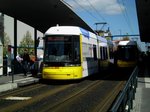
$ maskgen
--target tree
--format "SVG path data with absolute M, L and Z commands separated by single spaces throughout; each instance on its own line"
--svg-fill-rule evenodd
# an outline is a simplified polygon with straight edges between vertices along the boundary
M 29 53 L 34 51 L 34 39 L 33 41 L 32 36 L 30 32 L 28 31 L 27 31 L 20 43 L 19 45 L 18 52 L 19 54 L 23 54 L 24 50 L 27 49 L 28 49 L 28 51 Z
M 8 45 L 11 45 L 11 41 L 9 35 L 8 37 L 7 33 L 4 32 L 4 41 L 3 54 L 5 58 L 8 54 Z

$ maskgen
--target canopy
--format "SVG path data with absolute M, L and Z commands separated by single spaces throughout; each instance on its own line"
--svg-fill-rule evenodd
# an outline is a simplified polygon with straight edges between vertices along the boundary
M 0 0 L 0 12 L 1 12 L 8 15 L 13 17 L 35 28 L 43 33 L 50 27 L 52 26 L 56 26 L 56 24 L 62 25 L 79 26 L 83 28 L 92 32 L 94 31 L 78 16 L 78 15 L 74 13 L 68 5 L 62 0 Z
M 139 25 L 140 35 L 142 41 L 146 42 L 150 42 L 150 32 L 149 34 L 150 28 L 150 0 L 135 0 L 136 2 L 137 12 Z

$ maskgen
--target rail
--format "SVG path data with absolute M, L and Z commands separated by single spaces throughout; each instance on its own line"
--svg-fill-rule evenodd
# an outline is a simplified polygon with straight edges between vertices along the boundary
M 135 68 L 132 73 L 123 90 L 122 90 L 117 98 L 113 104 L 110 110 L 108 111 L 111 112 L 130 112 L 130 109 L 134 108 L 133 107 L 133 101 L 135 97 L 135 94 L 137 85 L 137 81 L 138 67 L 135 67 Z

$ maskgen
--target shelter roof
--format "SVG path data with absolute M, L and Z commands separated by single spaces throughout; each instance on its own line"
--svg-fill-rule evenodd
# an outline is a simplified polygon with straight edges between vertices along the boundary
M 138 17 L 139 27 L 141 40 L 145 42 L 150 42 L 150 32 L 149 34 L 150 30 L 150 0 L 136 0 L 137 13 Z
M 78 15 L 74 13 L 68 5 L 62 0 L 0 0 L 0 12 L 1 12 L 8 15 L 13 17 L 31 26 L 44 33 L 48 28 L 52 26 L 56 26 L 56 24 L 62 25 L 79 26 L 92 32 L 94 31 L 78 16 Z

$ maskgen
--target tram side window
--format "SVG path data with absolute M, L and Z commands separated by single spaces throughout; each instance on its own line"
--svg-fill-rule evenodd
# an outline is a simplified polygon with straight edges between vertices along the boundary
M 92 57 L 92 51 L 91 53 L 92 48 L 91 50 L 92 46 L 91 44 L 83 43 L 82 44 L 82 50 L 84 59 L 86 57 Z
M 97 52 L 96 46 L 97 45 L 93 45 L 93 50 L 94 60 L 97 60 L 97 53 L 96 50 Z
M 108 59 L 108 55 L 107 48 L 105 47 L 100 47 L 100 58 L 101 60 L 105 60 Z
M 85 43 L 83 43 L 82 46 L 83 57 L 87 57 L 88 53 L 87 55 L 87 44 Z
M 107 46 L 105 49 L 105 59 L 108 59 L 108 57 Z
M 103 47 L 104 55 L 104 61 L 106 58 L 107 53 L 106 55 L 106 49 L 107 48 Z
M 113 57 L 113 49 L 111 48 L 109 48 L 109 51 L 110 59 L 114 58 Z
M 103 60 L 103 49 L 104 48 L 100 47 L 100 59 Z
M 75 39 L 74 48 L 75 48 L 74 55 L 75 61 L 78 60 L 76 61 L 80 60 L 80 47 L 79 38 L 73 38 Z
M 101 47 L 100 48 L 100 52 L 99 50 L 100 54 L 100 60 L 102 59 L 102 55 L 101 54 L 102 54 Z

